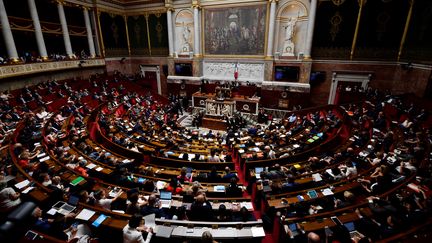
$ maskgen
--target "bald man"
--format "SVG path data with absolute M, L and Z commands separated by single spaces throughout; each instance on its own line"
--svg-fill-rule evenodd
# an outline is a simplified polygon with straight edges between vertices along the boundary
M 313 232 L 309 232 L 307 236 L 308 240 L 309 243 L 317 243 L 321 242 L 320 236 L 317 234 Z
M 205 194 L 201 194 L 196 197 L 196 200 L 192 203 L 191 208 L 190 219 L 192 220 L 205 221 L 209 221 L 213 220 L 213 216 L 212 207 L 210 203 L 206 198 Z

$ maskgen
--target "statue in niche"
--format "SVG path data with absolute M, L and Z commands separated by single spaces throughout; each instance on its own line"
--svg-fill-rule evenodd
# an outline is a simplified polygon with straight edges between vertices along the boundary
M 295 17 L 290 17 L 286 26 L 284 26 L 285 30 L 285 34 L 284 45 L 282 52 L 282 55 L 285 56 L 294 56 L 294 50 L 295 46 L 293 40 L 295 33 L 295 28 L 297 20 L 297 18 Z
M 191 46 L 189 42 L 191 32 L 189 26 L 183 22 L 182 25 L 183 25 L 182 30 L 183 45 L 182 46 L 181 53 L 185 53 L 189 54 L 189 53 L 191 50 Z

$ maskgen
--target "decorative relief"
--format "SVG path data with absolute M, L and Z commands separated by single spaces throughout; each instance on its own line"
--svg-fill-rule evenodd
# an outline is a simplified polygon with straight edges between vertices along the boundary
M 50 62 L 44 63 L 40 63 L 24 64 L 18 65 L 0 66 L 0 78 L 6 78 L 10 77 L 36 73 L 42 72 L 53 71 L 72 68 L 79 68 L 80 60 L 76 60 L 72 61 Z M 100 66 L 105 66 L 105 59 L 92 59 L 83 61 L 85 62 L 80 64 L 85 67 Z
M 229 80 L 234 80 L 234 74 L 236 66 L 236 63 L 232 62 L 203 62 L 204 76 L 206 79 Z M 238 80 L 243 81 L 264 81 L 264 63 L 237 63 L 238 73 Z
M 342 17 L 338 11 L 331 17 L 330 21 L 332 28 L 331 26 L 330 32 L 331 38 L 333 42 L 335 41 L 336 37 L 339 32 L 340 31 L 339 26 L 340 25 L 342 21 Z

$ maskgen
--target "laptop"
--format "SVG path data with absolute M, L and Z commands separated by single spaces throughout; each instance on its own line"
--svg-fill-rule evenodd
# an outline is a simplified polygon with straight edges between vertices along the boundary
M 263 192 L 271 192 L 272 190 L 271 185 L 270 187 L 269 182 L 268 180 L 264 180 L 263 183 Z
M 171 207 L 172 197 L 172 192 L 165 191 L 161 191 L 160 194 L 161 209 L 162 208 L 169 208 Z
M 58 201 L 52 208 L 56 209 L 58 213 L 65 215 L 69 214 L 70 213 L 74 210 L 75 210 L 76 206 L 74 206 L 62 201 Z
M 356 229 L 355 231 L 355 227 L 354 222 L 347 222 L 349 223 L 345 223 L 344 225 L 348 230 L 350 234 L 350 237 L 353 238 L 355 237 L 364 238 L 364 235 L 359 232 Z
M 68 204 L 72 206 L 77 206 L 79 201 L 79 197 L 78 196 L 74 196 L 72 195 L 69 197 Z
M 265 169 L 262 167 L 256 167 L 255 170 L 255 177 L 258 179 L 260 179 L 260 173 Z

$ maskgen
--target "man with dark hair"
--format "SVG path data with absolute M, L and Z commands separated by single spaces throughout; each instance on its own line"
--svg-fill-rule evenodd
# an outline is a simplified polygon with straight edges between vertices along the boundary
M 153 233 L 153 229 L 145 226 L 143 217 L 139 214 L 134 214 L 130 219 L 128 223 L 123 229 L 123 243 L 149 243 L 152 237 Z M 143 232 L 147 232 L 147 235 L 145 241 L 143 237 Z

